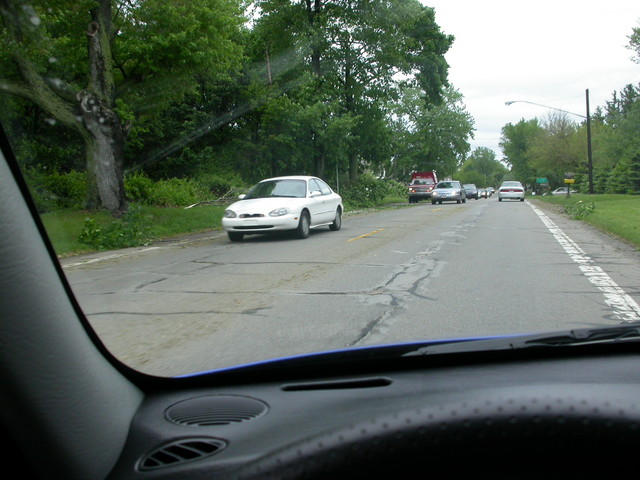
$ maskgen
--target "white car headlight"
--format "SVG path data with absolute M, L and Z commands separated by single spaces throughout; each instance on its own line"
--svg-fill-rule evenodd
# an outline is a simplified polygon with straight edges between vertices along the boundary
M 290 209 L 285 207 L 281 208 L 279 208 L 269 212 L 269 216 L 275 217 L 282 216 L 286 215 L 290 213 Z
M 227 218 L 236 218 L 237 216 L 235 212 L 231 210 L 225 210 L 224 213 L 224 217 Z

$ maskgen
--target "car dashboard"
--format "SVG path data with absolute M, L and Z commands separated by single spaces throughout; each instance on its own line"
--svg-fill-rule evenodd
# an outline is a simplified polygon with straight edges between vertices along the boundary
M 551 353 L 545 348 L 524 352 L 485 353 L 402 360 L 403 369 L 393 360 L 388 367 L 345 375 L 328 375 L 310 379 L 308 375 L 287 373 L 282 379 L 209 387 L 196 385 L 216 381 L 216 373 L 191 379 L 192 387 L 156 391 L 145 399 L 134 419 L 124 453 L 109 478 L 117 479 L 212 478 L 257 479 L 262 478 L 397 478 L 417 471 L 512 475 L 513 462 L 528 466 L 522 474 L 536 476 L 548 470 L 559 473 L 593 472 L 610 468 L 611 460 L 632 451 L 640 435 L 640 358 L 637 346 L 629 344 L 615 354 L 605 349 L 580 348 L 580 352 Z M 591 458 L 582 467 L 566 460 L 575 456 Z

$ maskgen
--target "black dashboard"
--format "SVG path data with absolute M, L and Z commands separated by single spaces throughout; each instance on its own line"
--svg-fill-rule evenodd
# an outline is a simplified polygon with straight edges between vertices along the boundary
M 473 355 L 474 363 L 466 363 L 458 357 L 413 360 L 411 368 L 400 370 L 393 368 L 343 375 L 320 376 L 313 380 L 303 377 L 228 386 L 156 391 L 148 395 L 135 417 L 124 453 L 110 478 L 236 478 L 399 478 L 417 472 L 481 473 L 503 476 L 513 475 L 513 464 L 529 466 L 520 475 L 536 476 L 548 469 L 552 475 L 612 469 L 612 459 L 634 454 L 640 435 L 640 353 L 634 344 L 626 344 L 623 353 L 582 349 L 578 355 L 532 353 L 512 353 Z M 195 383 L 216 381 L 215 375 L 190 380 Z M 566 462 L 575 457 L 587 463 Z

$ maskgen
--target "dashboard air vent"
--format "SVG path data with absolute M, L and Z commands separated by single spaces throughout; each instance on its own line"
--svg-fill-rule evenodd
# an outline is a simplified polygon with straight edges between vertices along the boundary
M 216 439 L 204 438 L 198 438 L 194 439 L 184 439 L 162 446 L 146 456 L 141 460 L 139 468 L 143 471 L 153 470 L 187 462 L 198 460 L 209 456 L 223 449 L 227 445 L 224 441 Z
M 189 399 L 173 405 L 166 410 L 166 418 L 173 423 L 191 426 L 204 426 L 225 425 L 243 422 L 257 417 L 265 413 L 268 409 L 267 405 L 261 401 L 252 398 L 232 395 L 213 395 Z

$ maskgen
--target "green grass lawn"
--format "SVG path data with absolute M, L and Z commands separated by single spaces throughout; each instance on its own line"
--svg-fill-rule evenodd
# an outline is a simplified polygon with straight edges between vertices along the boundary
M 133 205 L 129 209 L 136 217 L 136 221 L 144 226 L 145 232 L 150 240 L 173 237 L 185 234 L 196 233 L 220 229 L 224 206 L 200 206 L 188 209 L 180 208 L 164 208 Z M 85 226 L 85 219 L 93 219 L 97 228 L 106 228 L 113 222 L 113 218 L 106 212 L 92 212 L 73 210 L 60 210 L 43 214 L 41 217 L 56 252 L 60 256 L 91 252 L 96 250 L 80 240 L 80 236 Z
M 580 210 L 581 206 L 593 204 L 593 210 L 582 218 L 582 220 L 635 246 L 640 249 L 640 196 L 607 194 L 597 195 L 573 194 L 568 198 L 564 196 L 552 196 L 530 197 L 537 200 L 563 206 L 568 213 L 576 209 Z

